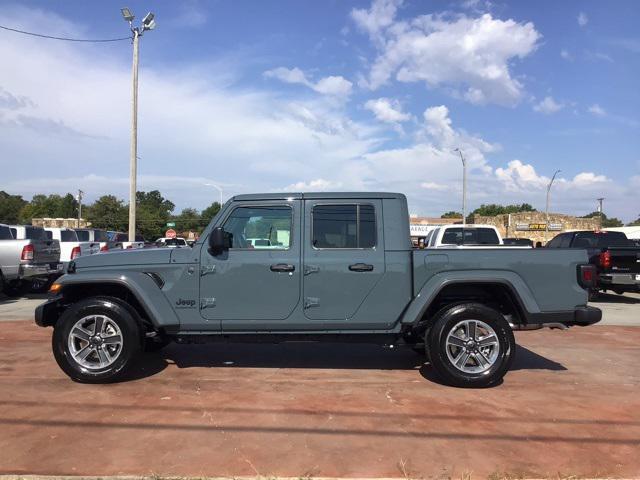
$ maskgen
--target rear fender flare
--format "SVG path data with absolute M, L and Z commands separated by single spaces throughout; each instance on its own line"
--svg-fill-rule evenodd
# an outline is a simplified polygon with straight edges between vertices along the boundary
M 496 284 L 504 286 L 509 289 L 523 314 L 525 323 L 529 314 L 539 313 L 540 309 L 532 292 L 522 278 L 514 272 L 485 270 L 481 271 L 465 271 L 441 272 L 432 276 L 423 286 L 403 315 L 401 321 L 403 325 L 412 324 L 420 321 L 435 298 L 447 286 L 458 284 Z

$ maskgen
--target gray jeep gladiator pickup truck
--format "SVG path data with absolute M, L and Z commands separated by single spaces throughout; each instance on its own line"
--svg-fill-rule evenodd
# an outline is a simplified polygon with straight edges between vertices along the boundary
M 386 345 L 407 345 L 427 355 L 435 371 L 447 384 L 472 387 L 487 386 L 500 381 L 509 368 L 515 354 L 514 330 L 584 326 L 599 322 L 602 311 L 587 305 L 587 289 L 591 287 L 596 275 L 585 251 L 570 249 L 439 249 L 413 250 L 409 235 L 409 217 L 405 195 L 394 193 L 296 193 L 288 194 L 239 195 L 228 201 L 192 248 L 135 250 L 82 257 L 69 264 L 69 272 L 57 280 L 50 290 L 53 297 L 35 310 L 36 324 L 54 327 L 52 345 L 55 359 L 66 374 L 76 381 L 98 383 L 120 378 L 140 351 L 160 348 L 170 341 L 182 343 L 211 341 L 254 342 L 311 341 L 371 342 Z

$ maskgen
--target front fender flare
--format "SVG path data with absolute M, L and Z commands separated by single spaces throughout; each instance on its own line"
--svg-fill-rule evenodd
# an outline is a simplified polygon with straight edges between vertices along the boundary
M 170 329 L 179 327 L 180 322 L 168 299 L 153 279 L 148 275 L 142 272 L 124 272 L 94 271 L 92 272 L 80 272 L 73 274 L 68 274 L 61 277 L 55 282 L 62 286 L 61 292 L 64 296 L 65 287 L 87 285 L 93 286 L 100 285 L 116 285 L 124 287 L 133 295 L 144 310 L 146 318 L 157 328 Z

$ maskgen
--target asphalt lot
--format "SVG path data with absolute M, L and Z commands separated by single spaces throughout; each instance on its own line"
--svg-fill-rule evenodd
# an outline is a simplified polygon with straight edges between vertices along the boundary
M 545 330 L 515 333 L 519 345 L 514 366 L 500 386 L 478 390 L 457 389 L 440 385 L 427 364 L 411 350 L 347 344 L 240 345 L 236 344 L 171 345 L 158 354 L 146 354 L 123 383 L 92 386 L 73 383 L 57 368 L 50 349 L 51 329 L 40 329 L 31 322 L 32 309 L 42 297 L 0 302 L 0 380 L 0 474 L 85 475 L 290 476 L 467 478 L 479 478 L 497 474 L 533 477 L 640 477 L 640 369 L 640 328 L 610 324 L 639 325 L 640 296 L 608 296 L 597 303 L 605 312 L 606 325 L 557 331 Z

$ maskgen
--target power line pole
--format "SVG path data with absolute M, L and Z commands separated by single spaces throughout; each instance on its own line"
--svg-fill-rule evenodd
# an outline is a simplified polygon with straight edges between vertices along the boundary
M 139 54 L 139 39 L 145 31 L 155 28 L 154 14 L 150 12 L 143 18 L 141 27 L 133 27 L 134 16 L 128 7 L 121 9 L 123 17 L 129 24 L 132 34 L 133 53 L 132 76 L 132 123 L 130 157 L 130 184 L 129 207 L 129 227 L 128 231 L 129 241 L 135 241 L 136 223 L 136 203 L 137 181 L 137 129 L 138 107 L 138 76 Z
M 561 172 L 561 170 L 556 170 L 549 183 L 547 187 L 546 198 L 546 207 L 545 214 L 546 218 L 545 237 L 545 242 L 547 237 L 547 236 L 549 229 L 549 211 L 550 195 L 550 191 L 553 183 L 557 175 L 557 174 Z
M 466 176 L 466 161 L 460 148 L 453 149 L 459 153 L 462 162 L 463 168 L 463 177 L 462 200 L 462 210 L 463 222 L 462 220 L 463 228 L 466 224 L 466 187 L 467 181 Z
M 78 204 L 78 213 L 77 228 L 80 228 L 80 224 L 82 215 L 82 200 L 84 193 L 83 191 L 79 189 L 77 198 Z
M 598 203 L 599 201 L 599 205 L 598 209 L 599 213 L 600 229 L 602 229 L 603 223 L 603 200 L 606 198 L 602 197 L 601 198 L 597 198 Z

